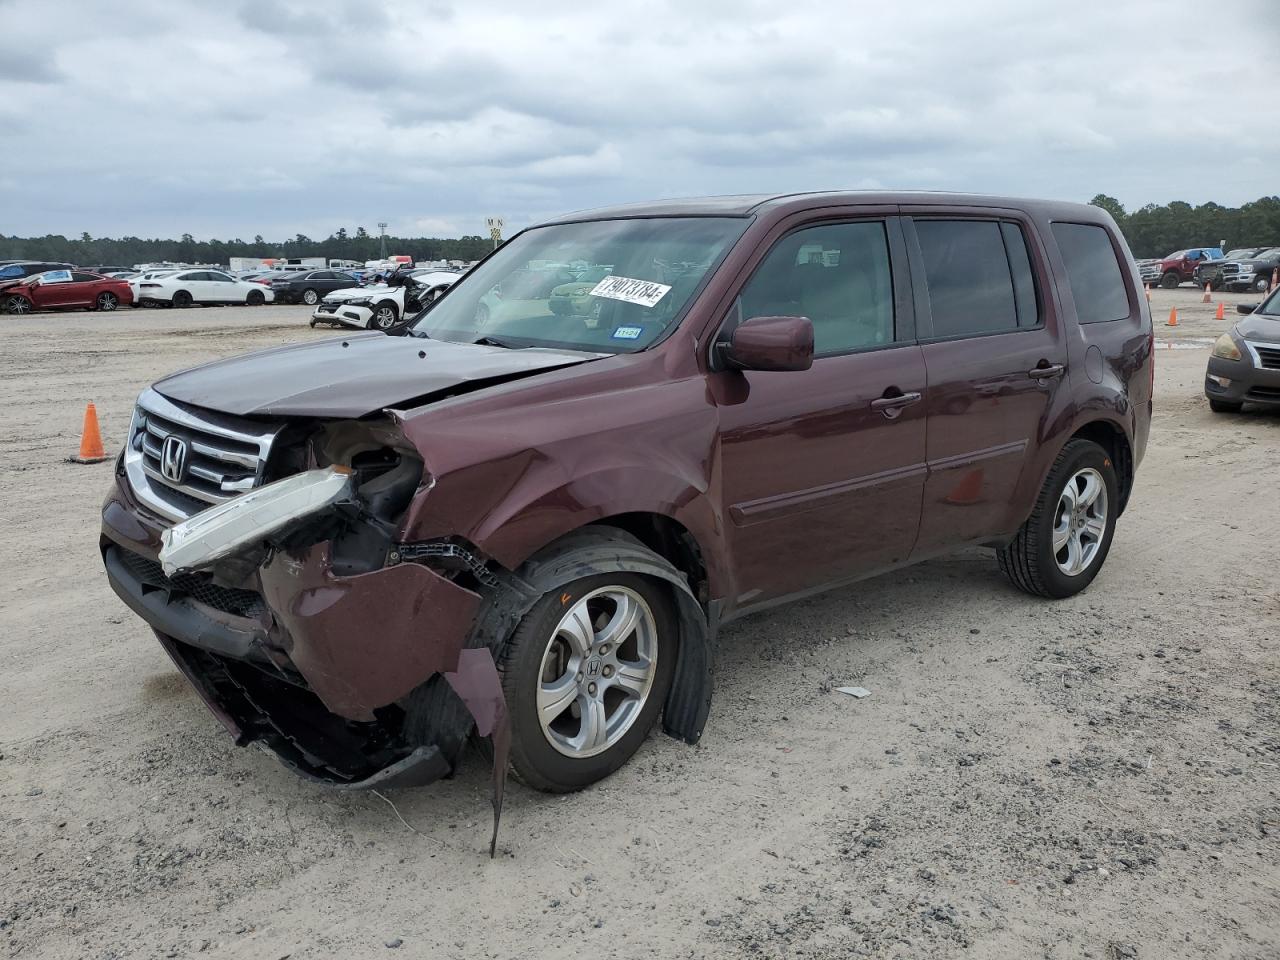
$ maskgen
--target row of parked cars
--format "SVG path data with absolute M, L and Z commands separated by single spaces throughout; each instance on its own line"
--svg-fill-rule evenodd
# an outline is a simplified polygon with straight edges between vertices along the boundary
M 1280 246 L 1238 248 L 1225 252 L 1216 247 L 1191 248 L 1174 252 L 1164 258 L 1137 260 L 1142 282 L 1172 289 L 1186 282 L 1193 282 L 1202 288 L 1206 283 L 1214 290 L 1227 290 L 1265 292 L 1270 288 L 1275 271 L 1280 268 Z
M 387 275 L 358 275 L 338 270 L 257 271 L 237 274 L 213 268 L 177 268 L 169 266 L 136 272 L 126 271 L 96 272 L 65 263 L 42 261 L 11 261 L 0 263 L 0 311 L 21 315 L 39 310 L 80 309 L 111 311 L 123 305 L 183 308 L 202 304 L 258 306 L 267 303 L 301 303 L 315 307 L 311 325 L 321 322 L 383 330 L 393 330 L 436 298 L 458 278 L 456 273 L 404 268 Z

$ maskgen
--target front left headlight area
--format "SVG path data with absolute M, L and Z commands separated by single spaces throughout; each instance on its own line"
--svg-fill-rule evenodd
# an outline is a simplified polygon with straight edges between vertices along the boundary
M 1217 358 L 1238 361 L 1242 359 L 1242 352 L 1230 333 L 1223 333 L 1215 342 L 1212 351 L 1212 356 Z

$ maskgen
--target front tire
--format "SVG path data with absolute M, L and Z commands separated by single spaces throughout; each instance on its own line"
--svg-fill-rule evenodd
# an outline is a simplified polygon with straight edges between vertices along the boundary
M 1252 288 L 1255 292 L 1264 293 L 1270 289 L 1270 276 L 1260 276 L 1255 279 L 1252 285 Z
M 579 790 L 615 772 L 637 751 L 659 716 L 672 682 L 679 645 L 678 621 L 668 591 L 652 579 L 631 573 L 610 573 L 581 578 L 542 597 L 522 620 L 501 652 L 500 669 L 512 727 L 511 762 L 515 774 L 529 786 L 546 792 L 563 793 Z
M 398 321 L 398 315 L 395 305 L 389 302 L 382 302 L 375 306 L 369 321 L 369 328 L 386 332 L 394 329 Z
M 1170 271 L 1163 275 L 1160 282 L 1160 286 L 1165 289 L 1173 289 L 1179 286 L 1181 281 L 1180 275 L 1176 272 Z
M 262 306 L 265 302 L 265 294 L 261 291 L 251 290 L 246 297 L 246 306 Z
M 1104 449 L 1091 441 L 1076 439 L 1068 442 L 1055 460 L 1030 516 L 1011 542 L 997 551 L 999 566 L 1012 583 L 1024 592 L 1051 598 L 1065 598 L 1084 590 L 1092 581 L 1104 563 L 1112 541 L 1119 507 L 1118 487 L 1114 465 Z
M 6 300 L 5 304 L 6 312 L 11 314 L 22 315 L 32 312 L 33 308 L 32 301 L 20 295 L 12 295 Z
M 1209 405 L 1212 412 L 1225 414 L 1238 413 L 1242 410 L 1243 404 L 1240 402 L 1233 402 L 1214 399 L 1209 399 Z

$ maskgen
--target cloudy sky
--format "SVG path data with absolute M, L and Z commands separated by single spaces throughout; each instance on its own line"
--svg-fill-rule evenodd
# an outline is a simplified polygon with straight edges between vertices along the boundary
M 1280 90 L 1274 69 L 1280 36 L 1275 0 L 1050 2 L 1003 0 L 778 3 L 749 0 L 487 2 L 483 0 L 251 0 L 0 0 L 0 235 L 68 234 L 272 238 L 388 223 L 398 235 L 482 234 L 486 214 L 502 214 L 511 230 L 552 214 L 606 203 L 698 194 L 890 187 L 980 191 L 1086 200 L 1100 191 L 1131 207 L 1179 199 L 1232 205 L 1280 192 Z M 1210 29 L 1229 9 L 1230 28 Z

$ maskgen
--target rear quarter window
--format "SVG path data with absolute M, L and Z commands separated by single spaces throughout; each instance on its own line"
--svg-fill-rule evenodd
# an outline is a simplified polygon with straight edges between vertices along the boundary
M 1051 228 L 1063 259 L 1079 323 L 1109 322 L 1126 318 L 1131 311 L 1121 268 L 1108 232 L 1101 226 L 1058 222 L 1052 224 Z

